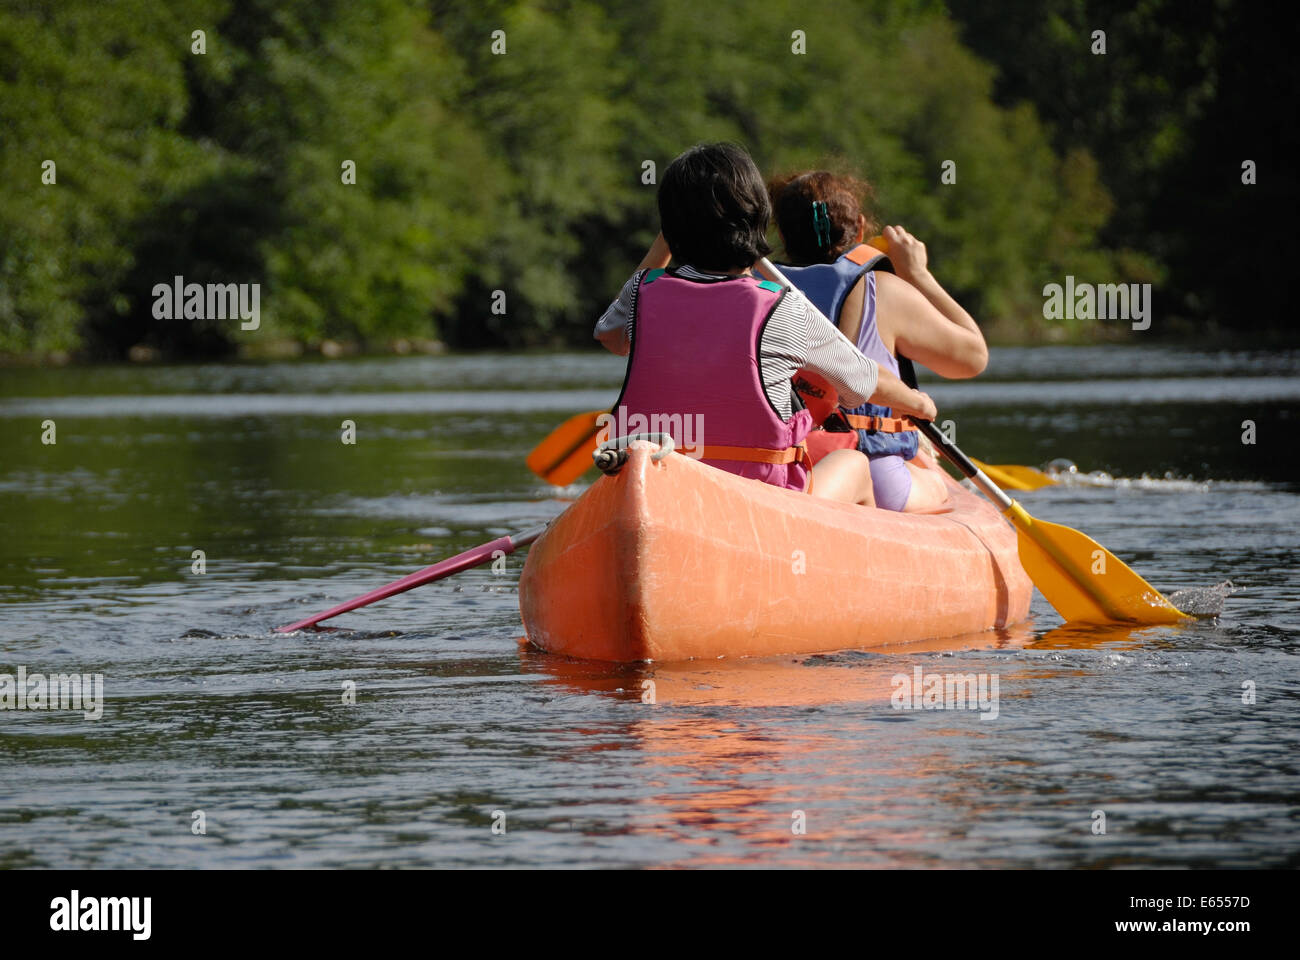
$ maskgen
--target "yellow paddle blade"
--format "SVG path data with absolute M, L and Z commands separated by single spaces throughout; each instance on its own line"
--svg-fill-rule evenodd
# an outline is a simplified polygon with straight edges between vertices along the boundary
M 594 411 L 576 415 L 567 420 L 548 435 L 527 457 L 526 464 L 537 475 L 547 483 L 557 486 L 565 486 L 574 482 L 593 465 L 592 457 L 597 445 L 600 428 L 596 418 L 606 411 Z
M 996 469 L 1024 484 L 1024 489 L 1036 489 L 1045 486 L 1058 484 L 1056 479 L 1035 467 L 1011 464 L 997 465 Z
M 978 467 L 1003 490 L 1034 490 L 1043 486 L 1057 484 L 1056 480 L 1042 471 L 1032 467 L 1017 465 L 988 465 L 972 458 L 972 462 Z
M 1030 517 L 1016 501 L 1004 512 L 1017 528 L 1020 561 L 1036 587 L 1067 622 L 1167 624 L 1189 619 L 1157 590 L 1097 542 L 1076 530 Z
M 1004 467 L 991 465 L 972 459 L 973 463 L 981 470 L 1000 488 L 1005 491 L 1017 491 L 1034 489 L 1006 471 Z

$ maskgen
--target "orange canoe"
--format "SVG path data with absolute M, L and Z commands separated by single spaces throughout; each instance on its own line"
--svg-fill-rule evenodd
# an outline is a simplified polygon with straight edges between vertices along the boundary
M 952 497 L 945 512 L 905 514 L 833 502 L 735 476 L 675 452 L 653 463 L 654 445 L 638 440 L 619 474 L 600 477 L 530 548 L 519 585 L 522 619 L 530 642 L 547 652 L 604 661 L 667 661 L 830 651 L 973 633 L 1018 622 L 1027 616 L 1032 586 L 1018 560 L 1016 532 L 989 503 L 947 479 Z

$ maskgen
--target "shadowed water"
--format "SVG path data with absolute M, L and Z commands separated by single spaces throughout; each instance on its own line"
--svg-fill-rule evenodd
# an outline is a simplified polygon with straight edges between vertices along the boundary
M 988 378 L 931 390 L 966 451 L 988 462 L 1039 464 L 1065 456 L 1088 475 L 1020 496 L 1032 514 L 1086 531 L 1166 592 L 1233 581 L 1220 618 L 1169 629 L 1066 628 L 1038 596 L 1032 622 L 1005 631 L 876 651 L 745 661 L 617 667 L 552 658 L 523 644 L 516 589 L 519 555 L 501 573 L 482 567 L 337 619 L 335 630 L 281 636 L 271 630 L 478 543 L 553 517 L 583 488 L 546 489 L 523 467 L 524 454 L 567 414 L 613 402 L 623 361 L 603 354 L 445 357 L 254 365 L 0 371 L 0 672 L 103 673 L 106 704 L 98 721 L 73 711 L 0 710 L 0 865 L 137 867 L 414 866 L 1299 866 L 1300 609 L 1296 553 L 1300 498 L 1292 453 L 1300 395 L 1300 354 L 1063 347 L 995 350 Z M 894 676 L 921 673 L 995 675 L 999 686 L 996 719 L 974 710 L 893 709 Z M 356 445 L 340 443 L 343 419 L 356 422 Z M 42 444 L 42 421 L 54 420 L 57 443 Z M 193 573 L 192 551 L 205 551 L 206 572 Z M 196 810 L 206 817 L 206 835 L 191 832 Z

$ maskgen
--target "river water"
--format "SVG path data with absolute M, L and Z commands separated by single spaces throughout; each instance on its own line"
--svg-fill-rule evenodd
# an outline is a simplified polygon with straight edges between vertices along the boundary
M 541 485 L 522 464 L 526 452 L 566 415 L 613 402 L 623 361 L 600 354 L 433 357 L 281 364 L 0 370 L 0 672 L 103 674 L 103 712 L 0 709 L 0 867 L 652 866 L 1087 867 L 1300 866 L 1300 609 L 1296 456 L 1300 353 L 1061 347 L 994 350 L 989 374 L 974 383 L 930 385 L 961 446 L 986 462 L 1040 464 L 1064 456 L 1095 477 L 1020 495 L 1032 514 L 1086 531 L 1164 591 L 1233 582 L 1222 617 L 1173 628 L 1068 628 L 1036 594 L 1032 622 L 1003 631 L 864 653 L 621 667 L 561 660 L 527 647 L 517 608 L 518 555 L 501 572 L 482 567 L 337 619 L 332 631 L 279 635 L 271 630 L 463 549 L 555 516 L 593 477 L 559 492 Z M 914 671 L 995 675 L 1000 692 L 996 719 L 977 711 L 893 710 L 891 678 Z M 656 680 L 656 704 L 641 703 L 644 679 Z M 355 444 L 341 442 L 345 419 L 355 423 Z

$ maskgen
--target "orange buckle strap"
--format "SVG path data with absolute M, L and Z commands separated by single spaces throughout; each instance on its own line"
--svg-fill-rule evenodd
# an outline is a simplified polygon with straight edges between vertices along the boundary
M 866 416 L 844 413 L 844 418 L 852 428 L 885 433 L 899 433 L 919 430 L 910 420 L 903 418 Z
M 811 467 L 805 443 L 801 442 L 783 450 L 720 445 L 704 445 L 698 448 L 700 458 L 707 460 L 728 460 L 746 462 L 777 464 L 786 464 L 794 462 L 801 462 Z

